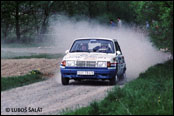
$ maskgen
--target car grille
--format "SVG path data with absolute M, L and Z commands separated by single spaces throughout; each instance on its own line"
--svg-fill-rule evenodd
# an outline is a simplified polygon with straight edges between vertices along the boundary
M 76 66 L 79 67 L 96 67 L 96 61 L 76 61 Z

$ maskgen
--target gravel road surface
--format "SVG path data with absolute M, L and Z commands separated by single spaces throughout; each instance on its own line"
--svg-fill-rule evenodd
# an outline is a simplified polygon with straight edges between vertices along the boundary
M 15 115 L 20 114 L 18 115 L 32 114 L 30 115 L 37 114 L 59 114 L 64 110 L 68 108 L 68 109 L 72 109 L 81 107 L 89 105 L 92 101 L 96 100 L 100 100 L 104 98 L 107 94 L 107 91 L 110 91 L 113 87 L 114 86 L 109 86 L 107 81 L 86 81 L 78 82 L 71 80 L 69 85 L 68 86 L 64 86 L 62 85 L 60 80 L 59 65 L 61 61 L 61 59 L 5 59 L 1 60 L 1 76 L 17 76 L 26 74 L 29 71 L 35 69 L 40 69 L 41 72 L 46 73 L 50 73 L 54 74 L 52 77 L 45 81 L 43 81 L 28 85 L 21 87 L 16 88 L 1 92 L 1 114 L 3 115 L 7 114 L 8 115 Z
M 55 78 L 50 78 L 48 80 L 17 88 L 2 92 L 1 93 L 1 114 L 13 115 L 20 114 L 18 115 L 25 114 L 58 114 L 60 113 L 67 108 L 72 109 L 80 107 L 89 105 L 90 103 L 91 102 L 95 100 L 99 100 L 103 98 L 107 95 L 107 91 L 111 90 L 113 86 L 109 86 L 107 82 L 102 82 L 98 81 L 98 82 L 93 81 L 81 82 L 77 82 L 73 81 L 67 86 L 63 86 L 61 83 L 57 82 Z M 23 112 L 12 112 L 17 109 L 14 108 L 18 108 L 21 110 L 25 108 L 28 110 L 23 110 Z M 43 110 L 37 111 L 30 111 L 29 108 L 32 108 L 37 109 L 39 108 Z M 7 108 L 11 108 L 9 112 L 7 112 Z

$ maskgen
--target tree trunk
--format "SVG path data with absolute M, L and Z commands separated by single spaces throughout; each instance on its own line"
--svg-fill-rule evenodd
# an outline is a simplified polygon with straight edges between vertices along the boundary
M 9 25 L 10 24 L 6 24 L 4 34 L 4 40 L 6 41 L 7 40 L 7 36 Z
M 48 15 L 47 10 L 45 10 L 45 14 L 44 19 L 42 23 L 41 34 L 45 34 L 46 32 L 48 21 L 48 17 L 49 13 Z
M 16 34 L 17 40 L 20 40 L 20 35 L 21 37 L 20 33 L 20 29 L 19 20 L 19 1 L 16 1 L 16 11 L 15 15 L 16 23 Z
M 106 1 L 106 5 L 107 13 L 110 13 L 110 2 L 108 1 Z
M 88 1 L 88 12 L 90 20 L 92 17 L 92 13 L 91 6 L 92 8 L 91 4 L 92 6 L 91 1 Z

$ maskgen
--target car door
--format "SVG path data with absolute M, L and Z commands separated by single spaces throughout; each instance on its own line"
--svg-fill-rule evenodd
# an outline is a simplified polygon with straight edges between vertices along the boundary
M 120 76 L 125 73 L 126 67 L 126 65 L 125 60 L 119 45 L 118 42 L 115 42 L 116 54 L 117 70 L 117 75 Z

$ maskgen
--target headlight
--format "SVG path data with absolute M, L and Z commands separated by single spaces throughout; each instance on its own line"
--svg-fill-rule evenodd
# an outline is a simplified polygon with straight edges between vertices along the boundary
M 63 66 L 66 66 L 66 61 L 65 60 L 61 62 L 62 67 Z
M 97 64 L 97 67 L 107 67 L 107 62 L 103 61 L 99 61 Z
M 67 61 L 66 62 L 66 66 L 75 66 L 75 61 L 71 60 Z

